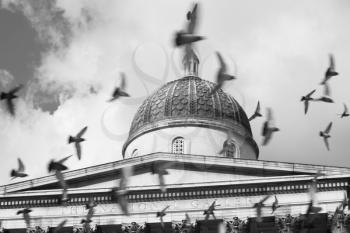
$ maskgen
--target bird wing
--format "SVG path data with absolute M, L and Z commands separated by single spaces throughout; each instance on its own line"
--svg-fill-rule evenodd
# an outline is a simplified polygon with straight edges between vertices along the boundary
M 197 3 L 196 3 L 191 13 L 190 14 L 191 16 L 189 20 L 187 31 L 187 33 L 192 34 L 194 33 L 197 22 Z
M 77 153 L 78 158 L 80 161 L 81 157 L 81 148 L 80 143 L 76 142 L 75 145 Z
M 316 90 L 315 88 L 314 90 L 307 94 L 306 97 L 311 97 L 312 95 Z
M 333 54 L 329 54 L 329 56 L 330 68 L 335 69 L 335 65 L 334 58 Z
M 271 130 L 267 130 L 267 133 L 263 136 L 265 136 L 263 141 L 262 145 L 267 145 L 270 140 L 272 136 L 272 131 Z
M 324 142 L 326 146 L 327 150 L 329 150 L 329 145 L 328 138 L 324 137 L 323 140 L 324 138 Z
M 81 138 L 86 131 L 88 127 L 86 125 L 77 135 L 76 137 L 79 138 Z
M 305 100 L 304 103 L 304 113 L 306 114 L 308 110 L 309 105 L 309 101 L 307 100 Z
M 189 217 L 188 213 L 185 213 L 186 221 L 188 223 L 192 222 L 191 221 L 190 217 Z
M 331 95 L 331 90 L 329 85 L 327 81 L 324 85 L 324 95 L 329 96 Z
M 18 160 L 19 167 L 18 168 L 18 172 L 24 172 L 25 168 L 24 164 L 23 163 L 19 157 Z
M 170 206 L 169 205 L 167 206 L 160 212 L 165 213 L 166 211 Z
M 260 103 L 259 100 L 256 108 L 255 113 L 260 113 Z
M 256 118 L 256 114 L 255 113 L 247 120 L 250 121 Z
M 327 135 L 330 131 L 332 126 L 332 122 L 330 122 L 325 131 L 326 134 L 327 132 Z
M 24 212 L 23 215 L 23 217 L 27 226 L 28 229 L 30 226 L 30 217 L 29 213 Z
M 10 90 L 9 94 L 14 94 L 20 90 L 23 86 L 24 85 L 18 85 L 18 86 Z
M 344 113 L 348 113 L 348 108 L 346 104 L 344 102 L 343 106 L 344 104 Z
M 93 216 L 94 212 L 94 208 L 90 208 L 87 214 L 86 219 L 88 222 L 90 221 Z
M 56 227 L 53 232 L 54 233 L 56 233 L 61 230 L 66 223 L 67 221 L 67 219 L 64 220 L 56 226 Z
M 273 121 L 273 116 L 272 109 L 270 108 L 268 108 L 266 109 L 267 113 L 267 121 Z
M 219 61 L 221 69 L 222 69 L 222 72 L 225 72 L 226 70 L 226 64 L 223 59 L 220 53 L 218 52 L 216 52 L 217 57 Z
M 15 109 L 14 105 L 12 101 L 12 99 L 8 98 L 6 101 L 8 110 L 12 116 L 13 115 L 15 114 L 14 109 Z
M 55 175 L 59 182 L 62 188 L 65 189 L 67 186 L 63 176 L 62 172 L 58 170 L 56 170 Z
M 124 72 L 121 72 L 120 75 L 120 89 L 123 90 L 126 88 L 126 76 Z
M 118 198 L 118 204 L 119 204 L 121 209 L 125 215 L 129 215 L 128 206 L 127 198 L 125 196 L 121 195 Z
M 158 173 L 159 182 L 160 188 L 162 192 L 166 192 L 165 181 L 164 182 L 164 177 L 163 173 Z
M 270 198 L 271 195 L 268 195 L 264 197 L 260 202 L 260 203 L 264 203 L 268 198 Z
M 73 155 L 70 155 L 58 161 L 58 163 L 62 164 L 72 156 Z

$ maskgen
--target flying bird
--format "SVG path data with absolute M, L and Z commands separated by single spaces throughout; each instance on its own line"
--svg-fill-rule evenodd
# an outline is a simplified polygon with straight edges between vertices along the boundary
M 261 222 L 262 220 L 261 216 L 262 214 L 262 209 L 265 205 L 264 202 L 269 198 L 270 198 L 271 195 L 268 195 L 266 196 L 258 202 L 254 204 L 253 208 L 257 209 L 256 210 L 257 220 L 257 222 Z
M 331 130 L 332 124 L 332 122 L 330 122 L 327 127 L 324 131 L 320 131 L 319 135 L 322 137 L 323 137 L 324 142 L 327 149 L 328 150 L 330 150 L 328 139 L 329 138 L 332 136 L 329 134 Z
M 209 209 L 204 210 L 203 215 L 205 215 L 205 220 L 208 220 L 210 216 L 211 214 L 215 220 L 216 218 L 214 211 L 215 210 L 217 206 L 221 206 L 215 203 L 217 202 L 215 201 L 207 208 Z
M 120 86 L 115 88 L 112 94 L 112 98 L 107 101 L 111 102 L 115 100 L 116 100 L 121 97 L 127 97 L 131 96 L 126 92 L 125 93 L 126 83 L 126 78 L 125 73 L 121 72 L 120 85 Z
M 216 92 L 216 91 L 222 87 L 224 82 L 227 81 L 236 79 L 236 77 L 232 75 L 227 74 L 227 66 L 223 59 L 223 58 L 219 52 L 216 52 L 216 54 L 220 64 L 220 66 L 217 73 L 216 78 L 216 84 L 212 91 L 210 92 L 210 96 L 211 95 Z
M 118 202 L 119 205 L 124 215 L 129 215 L 128 204 L 128 200 L 127 196 L 128 192 L 127 187 L 129 181 L 129 177 L 132 176 L 132 167 L 126 167 L 122 169 L 122 174 L 119 183 L 119 187 L 114 187 L 111 191 L 112 197 L 112 201 L 117 202 Z
M 25 167 L 23 163 L 19 157 L 18 159 L 18 168 L 17 170 L 13 169 L 12 169 L 10 174 L 13 180 L 14 179 L 18 177 L 22 177 L 21 178 L 28 176 L 29 175 L 25 173 Z
M 98 205 L 94 202 L 93 198 L 89 198 L 89 202 L 85 204 L 85 207 L 88 211 L 86 218 L 81 220 L 81 223 L 88 224 L 92 221 L 91 218 L 93 217 L 94 213 L 94 208 Z
M 185 213 L 185 220 L 182 222 L 186 225 L 190 225 L 191 224 L 191 220 L 189 215 L 187 214 L 189 213 Z
M 275 194 L 274 198 L 275 196 L 275 200 L 272 205 L 272 210 L 271 214 L 275 212 L 277 208 L 281 207 L 279 204 L 278 200 Z
M 262 145 L 267 145 L 271 139 L 272 136 L 274 132 L 280 131 L 280 129 L 274 126 L 274 122 L 272 110 L 271 108 L 267 108 L 267 120 L 264 122 L 262 132 L 262 136 L 264 137 Z
M 8 92 L 1 92 L 0 96 L 0 100 L 6 100 L 7 108 L 10 114 L 14 116 L 15 114 L 15 107 L 13 101 L 16 97 L 17 98 L 19 97 L 15 94 L 24 86 L 22 85 L 20 85 L 12 89 Z
M 69 145 L 70 143 L 74 143 L 75 145 L 76 150 L 79 161 L 81 158 L 81 148 L 80 143 L 86 140 L 83 138 L 82 137 L 83 135 L 86 131 L 88 127 L 86 125 L 75 137 L 71 136 L 69 136 L 68 141 Z
M 335 71 L 335 65 L 334 58 L 332 54 L 329 54 L 329 63 L 330 63 L 328 68 L 327 69 L 325 73 L 325 76 L 322 82 L 321 81 L 321 85 L 322 85 L 326 84 L 328 80 L 334 76 L 337 76 L 338 74 L 339 73 Z
M 26 224 L 26 227 L 29 228 L 30 228 L 30 223 L 31 221 L 29 213 L 33 211 L 32 210 L 28 208 L 23 209 L 18 211 L 17 212 L 16 214 L 18 215 L 22 214 L 24 220 Z
M 349 114 L 347 105 L 345 103 L 343 104 L 344 108 L 343 112 L 344 113 L 340 114 L 340 118 L 348 117 L 350 114 Z
M 61 171 L 69 169 L 63 164 L 63 163 L 69 159 L 72 155 L 70 155 L 66 157 L 56 162 L 57 161 L 51 160 L 48 166 L 48 171 L 50 172 L 58 170 Z
M 164 175 L 168 175 L 170 173 L 159 163 L 153 163 L 151 167 L 151 170 L 152 174 L 157 174 L 158 176 L 159 181 L 160 189 L 163 193 L 166 192 L 166 186 L 164 178 Z
M 311 92 L 304 96 L 302 96 L 301 101 L 305 102 L 304 103 L 304 113 L 306 114 L 308 110 L 309 105 L 309 101 L 315 100 L 311 97 L 316 90 L 314 90 L 312 91 Z
M 166 214 L 166 210 L 170 207 L 169 205 L 167 206 L 162 210 L 161 211 L 156 213 L 156 217 L 159 217 L 160 219 L 161 225 L 163 229 L 164 227 L 164 223 L 163 218 Z
M 258 117 L 262 117 L 262 114 L 260 112 L 260 103 L 258 100 L 258 103 L 254 113 L 248 120 L 250 121 Z
M 331 91 L 330 87 L 328 83 L 325 83 L 324 85 L 323 96 L 322 96 L 319 98 L 314 99 L 315 101 L 319 101 L 327 103 L 334 103 L 334 101 L 331 97 Z
M 63 228 L 67 221 L 67 219 L 66 219 L 61 222 L 54 228 L 53 233 L 58 233 L 62 228 L 63 230 Z

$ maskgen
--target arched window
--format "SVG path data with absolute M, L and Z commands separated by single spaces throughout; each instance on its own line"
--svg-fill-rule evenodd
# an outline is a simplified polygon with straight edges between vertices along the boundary
M 184 154 L 184 138 L 182 137 L 175 137 L 177 138 L 173 139 L 172 144 L 172 153 L 179 154 Z
M 138 156 L 138 149 L 134 149 L 131 155 L 131 157 L 135 157 Z
M 234 141 L 233 140 L 229 140 L 227 141 L 226 150 L 226 157 L 235 158 L 239 158 L 239 154 L 236 146 Z

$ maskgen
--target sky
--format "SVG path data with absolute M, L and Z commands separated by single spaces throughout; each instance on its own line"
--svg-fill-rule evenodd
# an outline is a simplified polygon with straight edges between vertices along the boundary
M 73 157 L 66 163 L 71 170 L 122 159 L 121 148 L 127 137 L 132 118 L 143 99 L 165 83 L 182 77 L 181 51 L 173 46 L 173 34 L 185 26 L 185 15 L 194 2 L 186 0 L 173 1 L 155 0 L 144 1 L 80 0 L 0 0 L 0 91 L 7 90 L 19 84 L 25 85 L 16 103 L 16 118 L 7 114 L 4 103 L 0 102 L 0 143 L 2 162 L 0 166 L 0 184 L 10 183 L 9 171 L 17 166 L 17 157 L 22 159 L 29 174 L 28 179 L 47 175 L 47 163 L 52 159 L 58 159 L 74 153 L 73 146 L 67 144 L 68 135 L 74 135 L 87 124 L 82 160 Z M 346 0 L 311 0 L 307 1 L 279 0 L 224 0 L 220 1 L 209 0 L 200 2 L 200 19 L 198 33 L 208 38 L 196 44 L 196 49 L 200 59 L 200 77 L 214 82 L 218 65 L 214 51 L 220 51 L 227 62 L 230 72 L 238 76 L 237 80 L 225 84 L 224 90 L 234 96 L 249 116 L 253 113 L 258 99 L 263 109 L 270 106 L 274 111 L 275 124 L 282 130 L 275 134 L 267 147 L 260 147 L 259 159 L 266 160 L 341 166 L 350 166 L 347 150 L 350 134 L 350 118 L 342 119 L 337 115 L 343 111 L 343 103 L 350 105 L 349 85 L 350 68 L 347 64 L 350 51 L 350 13 L 350 2 Z M 328 64 L 328 53 L 334 54 L 339 76 L 332 78 L 330 83 L 335 104 L 312 103 L 306 116 L 299 98 L 316 88 L 315 96 L 322 95 L 321 81 Z M 132 97 L 111 103 L 106 101 L 120 81 L 120 71 L 127 75 L 127 90 Z M 324 130 L 330 121 L 334 122 L 330 140 L 331 151 L 327 151 L 319 134 L 319 130 Z M 259 118 L 251 123 L 255 140 L 260 144 L 262 140 L 260 134 L 264 118 Z

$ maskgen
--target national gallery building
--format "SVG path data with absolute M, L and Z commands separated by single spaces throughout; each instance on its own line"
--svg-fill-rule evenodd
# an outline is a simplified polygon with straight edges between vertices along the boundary
M 133 119 L 127 139 L 122 150 L 123 160 L 64 172 L 64 177 L 68 184 L 69 201 L 64 205 L 60 205 L 62 190 L 54 174 L 48 176 L 2 186 L 0 188 L 0 216 L 2 232 L 53 232 L 57 225 L 66 219 L 66 224 L 59 232 L 123 232 L 127 233 L 156 232 L 223 232 L 227 233 L 250 232 L 307 232 L 301 230 L 310 201 L 309 188 L 316 173 L 323 173 L 317 179 L 316 206 L 322 208 L 321 212 L 314 214 L 313 225 L 309 232 L 347 232 L 349 218 L 346 211 L 333 216 L 336 209 L 344 198 L 344 194 L 349 195 L 350 168 L 291 163 L 259 160 L 259 149 L 253 137 L 249 121 L 244 110 L 234 98 L 220 89 L 211 95 L 214 83 L 202 79 L 197 75 L 198 59 L 195 55 L 185 63 L 185 76 L 167 83 L 143 101 Z M 124 215 L 119 205 L 111 196 L 111 190 L 118 182 L 122 174 L 122 168 L 133 167 L 133 174 L 129 181 L 127 198 L 130 215 Z M 151 172 L 155 163 L 165 165 L 167 172 L 164 176 L 167 192 L 161 192 L 158 175 Z M 92 198 L 97 204 L 88 230 L 81 223 L 88 213 L 84 205 Z M 257 211 L 253 206 L 267 195 L 272 195 L 264 203 L 261 221 L 257 221 Z M 30 227 L 26 229 L 26 223 L 21 215 L 16 214 L 19 210 L 30 207 Z M 214 211 L 215 215 L 206 220 L 203 213 L 215 200 L 217 205 Z M 233 134 L 228 144 L 229 149 L 220 154 L 229 130 Z M 169 206 L 163 219 L 164 225 L 160 225 L 160 219 L 156 213 Z M 276 195 L 279 207 L 272 213 L 272 207 Z

